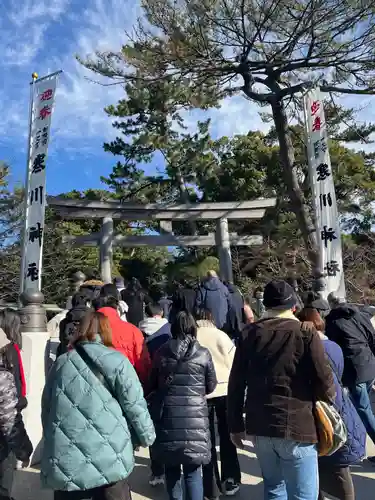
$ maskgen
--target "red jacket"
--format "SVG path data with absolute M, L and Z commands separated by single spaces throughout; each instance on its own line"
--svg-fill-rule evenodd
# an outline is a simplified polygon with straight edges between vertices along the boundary
M 20 386 L 21 397 L 26 397 L 26 381 L 24 371 L 23 362 L 20 350 L 17 344 L 14 343 L 13 345 L 17 353 L 18 360 L 19 366 L 19 373 L 21 388 Z
M 122 321 L 116 310 L 110 307 L 102 307 L 98 312 L 103 313 L 109 320 L 112 331 L 112 342 L 115 349 L 124 354 L 134 367 L 142 383 L 145 383 L 148 379 L 151 363 L 150 357 L 145 343 L 143 335 L 139 329 L 130 323 Z

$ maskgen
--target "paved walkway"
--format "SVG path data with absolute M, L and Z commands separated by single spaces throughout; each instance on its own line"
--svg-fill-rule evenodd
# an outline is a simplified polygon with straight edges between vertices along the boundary
M 243 484 L 240 493 L 234 497 L 240 500 L 263 500 L 263 487 L 259 468 L 257 460 L 252 450 L 251 444 L 247 443 L 246 449 L 240 452 L 240 458 Z M 145 499 L 156 500 L 164 500 L 166 497 L 163 487 L 152 488 L 148 485 L 149 471 L 149 459 L 147 450 L 143 450 L 137 454 L 136 463 L 136 467 L 130 479 L 133 496 L 133 500 L 141 500 Z M 33 469 L 16 471 L 16 474 L 13 495 L 16 500 L 52 500 L 54 495 L 49 491 L 41 490 L 39 480 L 39 474 L 37 470 Z M 374 500 L 375 496 L 375 467 L 366 461 L 359 466 L 353 468 L 353 474 L 356 490 L 356 500 Z M 375 455 L 375 447 L 369 442 L 368 449 L 368 455 Z M 374 479 L 374 483 L 370 482 Z

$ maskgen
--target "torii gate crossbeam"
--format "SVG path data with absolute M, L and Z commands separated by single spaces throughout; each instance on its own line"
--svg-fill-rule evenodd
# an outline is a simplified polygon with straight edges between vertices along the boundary
M 230 238 L 237 245 L 252 245 L 261 244 L 262 240 L 260 236 L 247 236 L 229 235 L 228 220 L 259 219 L 263 217 L 266 209 L 275 206 L 276 198 L 254 200 L 254 201 L 222 203 L 172 204 L 151 204 L 143 205 L 131 203 L 120 203 L 116 201 L 104 201 L 78 200 L 55 197 L 48 197 L 48 205 L 56 211 L 61 217 L 75 219 L 102 218 L 102 229 L 100 233 L 75 237 L 68 236 L 63 239 L 77 245 L 99 245 L 100 249 L 101 272 L 103 281 L 108 282 L 112 281 L 111 268 L 113 246 L 139 246 L 143 245 L 164 246 L 211 246 L 217 244 L 220 263 L 220 271 L 223 279 L 232 281 L 233 277 L 230 247 Z M 165 234 L 155 235 L 115 235 L 113 228 L 113 219 L 130 220 L 135 221 L 160 220 L 160 230 Z M 200 236 L 179 236 L 173 234 L 172 221 L 195 220 L 216 220 L 216 235 L 211 234 Z

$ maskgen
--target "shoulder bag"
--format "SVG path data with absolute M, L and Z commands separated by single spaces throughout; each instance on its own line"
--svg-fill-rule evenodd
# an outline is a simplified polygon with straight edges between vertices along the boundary
M 333 404 L 323 401 L 313 401 L 313 412 L 318 438 L 318 454 L 320 457 L 332 455 L 346 443 L 348 437 L 345 423 Z M 334 371 L 330 363 L 328 364 L 333 372 Z M 306 340 L 304 332 L 302 332 L 304 340 Z
M 79 343 L 75 345 L 75 349 L 78 355 L 79 355 L 86 365 L 111 395 L 113 399 L 115 399 L 119 406 L 123 414 L 123 416 L 126 421 L 131 437 L 133 448 L 137 449 L 140 445 L 138 437 L 136 432 L 132 425 L 129 421 L 124 414 L 121 406 L 118 401 L 117 397 L 111 387 L 111 385 L 106 376 L 99 367 L 90 357 L 86 352 L 84 348 Z
M 76 351 L 91 371 L 97 378 L 107 390 L 111 395 L 117 402 L 117 399 L 111 388 L 111 387 L 105 375 L 101 370 L 98 365 L 94 362 L 86 352 L 84 348 L 79 343 L 74 346 Z
M 346 427 L 342 418 L 336 409 L 333 405 L 324 401 L 316 401 L 314 407 L 314 415 L 318 437 L 318 453 L 320 457 L 333 455 L 337 451 L 346 443 L 348 437 Z

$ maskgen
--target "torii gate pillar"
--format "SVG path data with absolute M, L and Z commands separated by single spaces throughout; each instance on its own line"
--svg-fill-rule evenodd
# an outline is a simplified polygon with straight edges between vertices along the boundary
M 218 252 L 220 267 L 220 274 L 222 279 L 229 282 L 233 282 L 233 274 L 231 253 L 230 246 L 230 238 L 228 226 L 228 218 L 222 218 L 217 220 L 216 227 L 216 241 Z
M 102 222 L 102 226 L 100 236 L 100 261 L 101 279 L 105 284 L 112 283 L 112 265 L 113 243 L 114 232 L 113 227 L 113 219 L 110 217 L 105 217 Z

